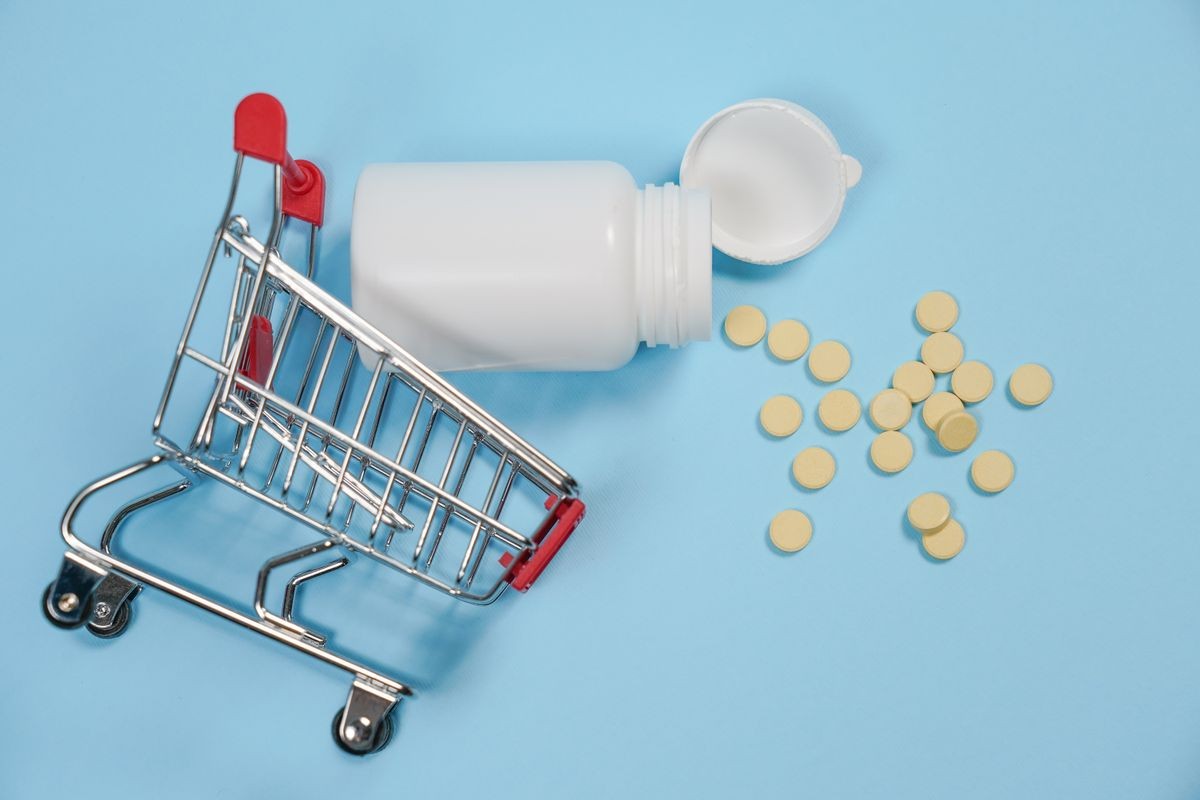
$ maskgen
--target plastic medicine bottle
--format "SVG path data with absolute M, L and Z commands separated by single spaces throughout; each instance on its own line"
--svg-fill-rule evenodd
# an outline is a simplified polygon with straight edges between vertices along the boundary
M 638 187 L 626 168 L 611 162 L 535 162 L 527 163 L 412 163 L 368 165 L 360 176 L 355 193 L 351 241 L 351 286 L 354 309 L 434 370 L 605 370 L 620 367 L 632 358 L 640 343 L 675 346 L 711 338 L 711 234 L 709 192 L 670 185 Z

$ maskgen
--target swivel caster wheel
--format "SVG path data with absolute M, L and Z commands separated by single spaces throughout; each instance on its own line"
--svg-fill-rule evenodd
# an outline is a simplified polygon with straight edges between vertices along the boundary
M 384 716 L 374 725 L 365 717 L 343 722 L 346 712 L 345 706 L 336 712 L 332 721 L 332 735 L 339 748 L 352 755 L 363 756 L 378 752 L 388 745 L 393 733 L 393 722 L 391 713 Z
M 99 638 L 106 639 L 116 638 L 124 633 L 132 617 L 132 600 L 125 600 L 117 605 L 115 611 L 110 610 L 110 606 L 103 602 L 96 602 L 87 625 L 87 630 L 93 635 Z
M 83 625 L 90 617 L 90 611 L 85 608 L 81 611 L 79 606 L 89 601 L 80 598 L 78 594 L 72 593 L 61 594 L 56 603 L 53 598 L 56 582 L 52 582 L 46 588 L 43 594 L 41 607 L 44 615 L 51 624 L 62 629 L 74 629 Z

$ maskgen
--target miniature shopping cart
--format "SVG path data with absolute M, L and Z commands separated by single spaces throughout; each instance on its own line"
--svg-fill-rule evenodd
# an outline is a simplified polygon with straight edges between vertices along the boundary
M 509 585 L 523 592 L 533 584 L 584 515 L 576 484 L 565 471 L 312 282 L 318 231 L 323 219 L 324 176 L 313 164 L 287 155 L 285 111 L 274 97 L 259 93 L 243 99 L 235 114 L 233 183 L 179 341 L 153 425 L 156 454 L 87 485 L 67 506 L 60 529 L 68 547 L 58 577 L 46 590 L 42 607 L 49 620 L 62 628 L 82 626 L 101 638 L 119 635 L 130 621 L 132 601 L 146 584 L 352 674 L 348 700 L 333 718 L 334 741 L 354 755 L 380 750 L 391 736 L 393 709 L 411 688 L 331 648 L 328 633 L 307 626 L 292 614 L 299 587 L 345 567 L 357 556 L 367 557 L 453 597 L 480 605 L 494 601 Z M 257 573 L 252 602 L 238 609 L 209 591 L 186 587 L 162 570 L 114 553 L 114 539 L 130 515 L 181 494 L 206 477 L 238 491 L 317 531 L 319 539 L 269 558 Z M 161 467 L 176 467 L 170 483 L 117 506 L 93 546 L 75 531 L 79 511 L 88 498 Z M 233 213 L 248 156 L 266 163 L 273 177 L 271 222 L 264 239 L 252 237 L 247 219 Z M 310 225 L 303 273 L 289 265 L 281 254 L 281 237 L 289 220 Z M 275 569 L 312 561 L 287 581 L 278 610 L 268 609 L 268 583 Z

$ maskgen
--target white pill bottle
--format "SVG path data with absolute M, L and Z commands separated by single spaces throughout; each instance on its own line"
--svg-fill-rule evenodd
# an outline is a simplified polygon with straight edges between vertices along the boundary
M 524 163 L 404 163 L 368 165 L 360 175 L 355 193 L 351 241 L 351 287 L 354 310 L 434 370 L 609 370 L 631 360 L 640 344 L 677 346 L 711 337 L 711 206 L 707 190 L 672 185 L 638 187 L 627 169 L 613 162 L 528 162 Z

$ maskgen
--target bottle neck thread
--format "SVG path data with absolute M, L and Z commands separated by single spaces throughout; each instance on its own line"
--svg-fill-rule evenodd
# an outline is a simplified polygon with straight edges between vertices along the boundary
M 712 268 L 711 211 L 708 193 L 704 190 L 685 190 L 671 182 L 661 186 L 648 185 L 638 193 L 635 252 L 638 338 L 649 346 L 667 345 L 674 348 L 692 341 L 707 341 L 711 335 Z

